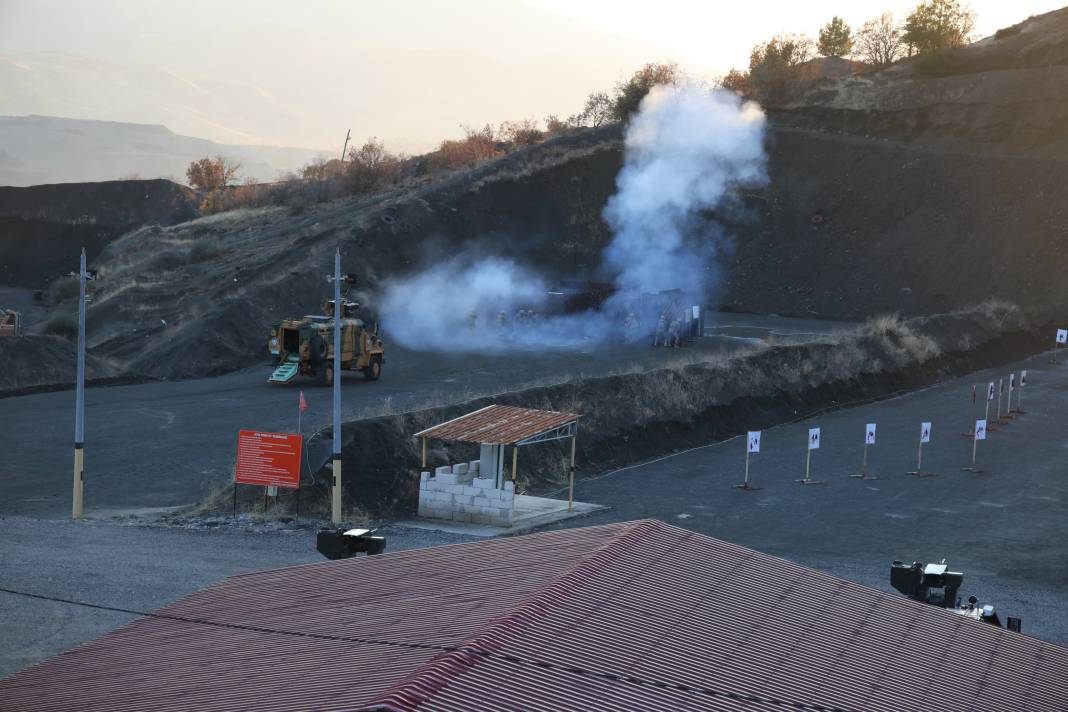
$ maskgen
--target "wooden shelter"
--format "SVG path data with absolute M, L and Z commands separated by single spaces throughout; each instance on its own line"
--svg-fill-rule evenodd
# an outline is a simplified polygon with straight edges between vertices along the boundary
M 519 447 L 558 440 L 570 439 L 569 482 L 569 512 L 572 508 L 578 419 L 582 416 L 577 414 L 494 404 L 414 434 L 422 440 L 422 468 L 427 467 L 427 440 L 432 439 L 480 444 L 482 461 L 494 463 L 493 472 L 498 481 L 503 474 L 503 459 L 505 447 L 512 446 L 511 479 L 516 482 Z M 483 476 L 490 474 L 483 468 Z

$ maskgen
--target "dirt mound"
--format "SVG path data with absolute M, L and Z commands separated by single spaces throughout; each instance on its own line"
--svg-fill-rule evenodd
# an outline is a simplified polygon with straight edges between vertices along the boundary
M 165 180 L 150 180 L 46 185 L 21 188 L 0 186 L 0 285 L 41 289 L 56 277 L 77 269 L 79 250 L 85 246 L 89 260 L 94 260 L 107 244 L 128 230 L 147 224 L 172 224 L 191 219 L 197 215 L 194 191 Z
M 991 37 L 963 47 L 907 59 L 878 72 L 797 81 L 771 106 L 781 124 L 862 136 L 926 141 L 965 140 L 989 148 L 992 143 L 1014 147 L 1043 146 L 1043 158 L 1051 146 L 1061 158 L 1066 157 L 1063 143 L 1068 136 L 1068 105 L 1065 88 L 1068 84 L 1068 8 L 1029 19 L 1001 32 L 1001 38 Z
M 0 397 L 16 395 L 41 390 L 48 390 L 73 386 L 76 376 L 76 351 L 75 344 L 61 337 L 28 335 L 17 338 L 0 338 L 0 363 L 3 367 L 0 371 Z M 118 368 L 104 360 L 87 354 L 86 363 L 86 377 L 88 382 L 101 383 L 117 380 L 120 375 Z

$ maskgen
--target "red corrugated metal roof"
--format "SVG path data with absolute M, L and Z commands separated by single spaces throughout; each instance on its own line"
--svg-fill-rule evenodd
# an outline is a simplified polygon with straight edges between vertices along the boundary
M 0 709 L 25 710 L 264 710 L 559 710 L 682 709 L 735 711 L 801 709 L 797 704 L 866 711 L 1063 711 L 1068 694 L 1068 649 L 839 579 L 769 556 L 649 519 L 311 565 L 230 578 L 163 609 L 161 613 L 223 623 L 299 632 L 300 636 L 145 618 L 0 682 Z M 452 652 L 393 644 L 463 647 Z M 379 641 L 323 640 L 311 634 Z
M 414 436 L 447 440 L 491 444 L 512 444 L 550 431 L 580 419 L 578 414 L 531 409 L 495 404 L 420 432 Z

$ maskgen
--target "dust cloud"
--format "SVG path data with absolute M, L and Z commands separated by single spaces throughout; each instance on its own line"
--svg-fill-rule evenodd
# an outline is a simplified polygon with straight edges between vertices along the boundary
M 610 276 L 611 286 L 592 297 L 588 288 L 561 286 L 519 264 L 503 258 L 462 256 L 405 279 L 386 284 L 382 302 L 383 323 L 392 338 L 406 347 L 441 351 L 492 352 L 534 348 L 587 349 L 611 342 L 642 342 L 664 331 L 666 323 L 676 328 L 688 306 L 705 304 L 720 282 L 720 258 L 730 241 L 712 212 L 730 205 L 740 188 L 766 183 L 765 118 L 759 107 L 725 91 L 690 86 L 654 88 L 645 98 L 625 133 L 625 163 L 617 178 L 617 189 L 602 213 L 614 236 L 602 255 L 602 273 Z

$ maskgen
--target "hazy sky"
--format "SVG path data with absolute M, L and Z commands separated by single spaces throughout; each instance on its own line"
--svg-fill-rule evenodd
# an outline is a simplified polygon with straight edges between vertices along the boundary
M 890 0 L 810 0 L 806 2 L 667 0 L 634 3 L 623 0 L 376 0 L 0 0 L 0 55 L 15 57 L 44 52 L 62 52 L 125 67 L 157 64 L 192 82 L 227 82 L 244 87 L 286 109 L 286 126 L 261 128 L 257 116 L 248 116 L 247 133 L 263 143 L 332 147 L 350 126 L 358 139 L 373 134 L 405 149 L 426 148 L 443 138 L 460 135 L 460 125 L 575 113 L 588 92 L 607 88 L 646 61 L 675 60 L 701 78 L 714 78 L 733 66 L 745 67 L 750 46 L 779 32 L 804 32 L 814 37 L 820 25 L 837 13 L 856 26 L 888 9 L 902 18 L 915 3 Z M 974 0 L 978 37 L 1062 4 L 1048 0 Z M 129 115 L 117 116 L 118 109 L 82 103 L 85 118 L 160 122 L 149 107 L 122 107 Z M 5 107 L 0 84 L 0 114 L 17 112 Z M 234 140 L 221 128 L 216 140 Z M 191 110 L 210 114 L 212 108 L 199 106 Z M 78 81 L 96 81 L 92 72 Z

